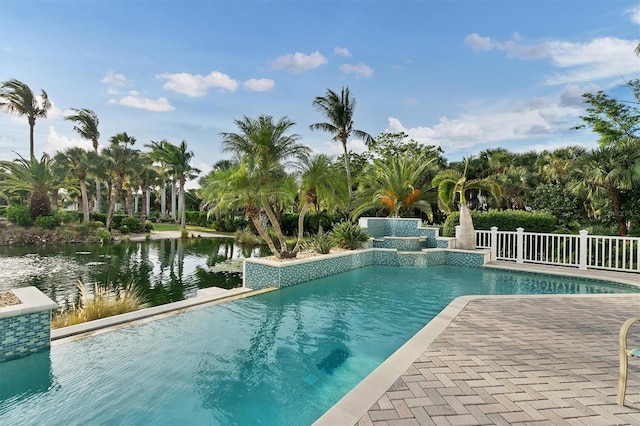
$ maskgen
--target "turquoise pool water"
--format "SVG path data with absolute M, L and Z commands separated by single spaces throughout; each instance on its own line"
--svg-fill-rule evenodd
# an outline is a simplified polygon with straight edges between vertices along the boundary
M 455 297 L 472 294 L 527 294 L 640 292 L 640 288 L 589 281 L 491 270 L 437 266 L 422 269 L 372 266 L 299 285 L 178 315 L 72 342 L 55 345 L 49 351 L 0 365 L 0 423 L 11 425 L 52 424 L 218 425 L 307 425 L 313 422 L 444 308 Z

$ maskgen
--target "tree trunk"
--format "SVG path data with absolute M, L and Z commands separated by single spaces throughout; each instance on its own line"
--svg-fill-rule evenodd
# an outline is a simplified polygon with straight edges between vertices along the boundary
M 251 212 L 247 212 L 258 233 L 264 240 L 273 254 L 278 258 L 281 258 L 281 253 L 277 249 L 273 241 L 260 221 L 260 215 Z
M 161 197 L 161 219 L 165 219 L 166 215 L 166 183 L 167 182 L 163 181 L 161 189 L 162 190 Z
M 282 253 L 288 253 L 288 249 L 287 247 L 286 240 L 281 229 L 280 224 L 277 219 L 274 212 L 269 204 L 265 203 L 263 207 L 265 212 L 266 213 L 277 236 L 280 243 Z
M 476 246 L 475 236 L 475 232 L 471 215 L 469 209 L 465 203 L 460 203 L 460 216 L 459 220 L 460 224 L 460 233 L 458 237 L 457 243 L 459 249 L 470 250 L 475 250 Z
M 185 190 L 184 192 L 185 179 L 181 178 L 179 181 L 179 189 L 180 207 L 181 205 L 180 214 L 181 217 L 180 222 L 180 230 L 181 234 L 186 232 L 186 209 L 184 208 L 185 202 Z
M 86 183 L 83 179 L 79 181 L 80 186 L 82 202 L 83 218 L 83 223 L 89 223 L 89 206 L 88 193 Z
M 293 253 L 297 254 L 300 248 L 303 239 L 304 231 L 304 218 L 307 212 L 311 206 L 306 200 L 305 203 L 299 213 L 298 224 L 298 236 L 296 244 L 292 252 Z
M 35 122 L 33 123 L 32 124 L 30 119 L 29 121 L 30 129 L 30 158 L 33 159 L 35 158 L 34 147 L 34 130 Z
M 96 179 L 96 197 L 95 201 L 94 210 L 97 214 L 101 212 L 101 185 L 100 181 Z
M 122 183 L 119 181 L 114 184 L 115 187 L 113 192 L 110 197 L 109 209 L 107 215 L 107 221 L 105 225 L 108 230 L 111 230 L 111 226 L 116 202 L 118 200 L 122 187 Z
M 615 186 L 611 186 L 607 188 L 610 201 L 611 201 L 613 211 L 620 236 L 626 237 L 628 235 L 628 231 L 625 219 L 622 213 L 622 209 L 618 190 Z
M 345 139 L 341 141 L 343 146 L 345 167 L 347 179 L 347 183 L 350 201 L 353 198 L 351 182 L 351 176 L 349 162 L 349 158 L 347 148 L 347 140 Z

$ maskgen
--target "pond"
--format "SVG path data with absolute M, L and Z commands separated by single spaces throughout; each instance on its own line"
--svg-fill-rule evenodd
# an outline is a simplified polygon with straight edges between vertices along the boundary
M 211 287 L 232 288 L 242 286 L 241 267 L 243 258 L 267 254 L 260 249 L 235 245 L 232 238 L 195 238 L 122 243 L 27 246 L 0 246 L 0 292 L 19 287 L 35 286 L 62 306 L 70 306 L 79 299 L 78 285 L 79 280 L 92 290 L 94 282 L 103 287 L 114 287 L 118 285 L 131 285 L 138 290 L 150 307 L 196 296 L 197 289 Z

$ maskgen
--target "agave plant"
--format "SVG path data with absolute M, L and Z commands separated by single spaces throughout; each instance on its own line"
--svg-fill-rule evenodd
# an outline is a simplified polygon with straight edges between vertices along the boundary
M 336 224 L 331 232 L 331 235 L 336 245 L 342 248 L 353 250 L 359 247 L 361 243 L 367 241 L 369 237 L 360 227 L 360 225 L 347 221 Z

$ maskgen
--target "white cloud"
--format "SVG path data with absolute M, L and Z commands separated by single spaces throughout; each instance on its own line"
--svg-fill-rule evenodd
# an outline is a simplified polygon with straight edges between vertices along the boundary
M 255 92 L 266 92 L 272 90 L 275 86 L 275 81 L 270 79 L 251 79 L 242 83 L 242 86 L 247 90 Z
M 489 37 L 481 37 L 478 33 L 474 33 L 469 35 L 465 38 L 464 43 L 470 46 L 475 50 L 483 50 L 485 51 L 494 49 L 494 45 Z
M 49 126 L 49 131 L 47 137 L 47 141 L 43 151 L 51 155 L 55 155 L 57 151 L 63 151 L 72 147 L 80 147 L 87 150 L 92 149 L 91 142 L 81 138 L 71 138 L 64 136 L 58 134 L 54 126 Z
M 351 57 L 352 55 L 350 51 L 346 48 L 342 47 L 335 47 L 334 50 L 334 54 L 345 57 Z
M 426 144 L 440 146 L 448 153 L 452 153 L 479 145 L 491 143 L 507 143 L 519 140 L 523 141 L 533 139 L 554 133 L 566 134 L 573 125 L 582 110 L 581 106 L 573 105 L 574 88 L 566 88 L 557 99 L 534 98 L 518 104 L 508 105 L 499 109 L 492 109 L 488 104 L 474 110 L 483 112 L 476 114 L 466 114 L 455 118 L 441 117 L 435 125 L 427 126 L 405 127 L 397 117 L 389 117 L 386 131 L 393 132 L 404 132 L 417 141 Z M 563 101 L 570 104 L 563 105 Z
M 140 97 L 138 93 L 131 90 L 130 94 L 120 99 L 118 103 L 121 105 L 136 108 L 143 109 L 155 112 L 166 112 L 176 110 L 169 102 L 167 98 L 162 97 L 155 99 Z M 110 100 L 109 103 L 113 103 Z
M 123 87 L 129 85 L 130 81 L 122 74 L 117 74 L 112 71 L 108 71 L 106 75 L 101 80 L 102 83 L 110 85 L 112 87 Z
M 198 74 L 195 75 L 187 73 L 165 73 L 156 75 L 156 78 L 168 81 L 163 86 L 163 88 L 192 97 L 202 97 L 208 93 L 209 88 L 216 88 L 225 91 L 233 92 L 237 89 L 239 85 L 238 81 L 221 72 L 213 71 L 205 76 Z
M 638 42 L 611 37 L 596 38 L 586 43 L 558 42 L 549 43 L 549 55 L 556 67 L 567 70 L 547 79 L 548 84 L 559 84 L 583 82 L 588 82 L 608 78 L 617 78 L 621 76 L 638 75 L 638 60 L 633 52 Z
M 315 68 L 328 62 L 327 58 L 325 57 L 317 51 L 307 55 L 299 52 L 282 56 L 271 62 L 271 67 L 275 69 L 285 69 L 294 72 L 304 71 Z
M 357 63 L 359 64 L 344 64 L 340 65 L 340 71 L 346 74 L 354 73 L 359 76 L 367 78 L 371 77 L 373 74 L 373 69 L 369 66 L 362 62 Z
M 576 107 L 580 108 L 584 106 L 582 94 L 586 93 L 593 93 L 598 91 L 599 87 L 592 84 L 582 87 L 572 84 L 568 84 L 565 88 L 559 95 L 559 106 L 564 107 Z
M 557 69 L 554 75 L 546 79 L 546 84 L 564 84 L 596 81 L 601 79 L 620 78 L 618 76 L 637 75 L 638 71 L 638 59 L 633 53 L 638 41 L 627 40 L 613 37 L 596 38 L 585 42 L 548 41 L 534 44 L 520 44 L 522 38 L 518 33 L 514 33 L 511 40 L 502 43 L 474 33 L 467 36 L 464 42 L 476 50 L 496 50 L 505 51 L 508 57 L 514 58 L 527 59 L 549 58 Z
M 637 6 L 627 11 L 627 12 L 630 16 L 631 21 L 636 24 L 640 24 L 640 5 Z
M 414 106 L 419 104 L 418 100 L 414 99 L 416 98 L 407 97 L 402 100 L 402 104 L 408 106 Z

